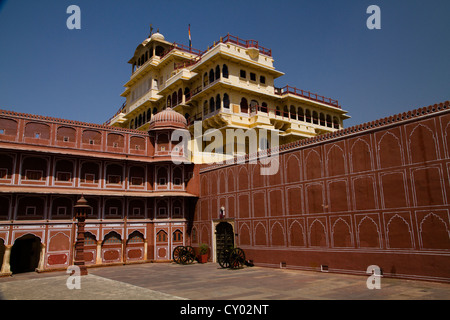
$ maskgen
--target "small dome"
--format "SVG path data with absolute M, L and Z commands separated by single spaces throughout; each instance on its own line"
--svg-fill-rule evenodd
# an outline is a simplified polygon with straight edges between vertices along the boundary
M 152 35 L 151 35 L 150 39 L 155 40 L 165 40 L 165 38 L 161 33 L 157 32 L 155 33 Z
M 184 116 L 170 108 L 166 108 L 166 109 L 154 115 L 151 119 L 149 123 L 149 130 L 162 129 L 187 129 L 187 122 Z

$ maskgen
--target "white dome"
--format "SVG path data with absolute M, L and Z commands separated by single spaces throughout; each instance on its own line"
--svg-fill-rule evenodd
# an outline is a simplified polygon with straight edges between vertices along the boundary
M 153 34 L 150 39 L 165 40 L 165 37 L 161 34 L 158 32 L 157 32 Z

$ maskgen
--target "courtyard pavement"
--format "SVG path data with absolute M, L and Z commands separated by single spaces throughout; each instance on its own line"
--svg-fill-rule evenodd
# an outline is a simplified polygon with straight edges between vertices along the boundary
M 238 270 L 222 269 L 215 263 L 185 265 L 179 265 L 172 263 L 148 263 L 87 269 L 90 274 L 81 277 L 80 289 L 68 289 L 66 282 L 70 275 L 63 271 L 47 273 L 23 273 L 0 279 L 0 299 L 5 300 L 181 300 L 185 299 L 200 300 L 400 300 L 450 300 L 450 284 L 385 278 L 381 278 L 381 289 L 369 290 L 366 285 L 367 277 L 350 275 L 257 267 L 247 267 Z

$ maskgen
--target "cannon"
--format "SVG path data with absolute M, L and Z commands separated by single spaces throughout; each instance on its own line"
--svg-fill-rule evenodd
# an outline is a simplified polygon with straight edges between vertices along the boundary
M 218 262 L 221 267 L 224 268 L 238 269 L 243 267 L 245 263 L 245 252 L 241 248 L 237 248 L 229 247 L 230 248 L 225 248 L 220 250 L 218 253 Z
M 193 263 L 195 259 L 195 251 L 193 247 L 189 246 L 177 246 L 173 251 L 172 257 L 174 262 L 178 264 L 182 264 L 184 265 Z

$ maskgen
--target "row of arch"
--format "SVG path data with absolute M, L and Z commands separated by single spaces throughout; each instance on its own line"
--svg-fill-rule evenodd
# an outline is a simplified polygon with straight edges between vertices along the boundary
M 135 59 L 135 61 L 132 66 L 132 72 L 133 72 L 139 68 L 144 64 L 150 59 L 152 58 L 153 54 L 153 48 L 148 49 Z M 154 50 L 154 54 L 157 56 L 161 57 L 164 53 L 165 50 L 164 47 L 157 45 L 159 46 L 155 46 Z
M 125 199 L 121 197 L 113 198 L 104 198 L 92 196 L 86 197 L 91 208 L 88 214 L 88 219 L 109 218 L 152 218 L 180 218 L 184 216 L 184 201 L 180 198 L 159 198 L 151 201 L 141 198 L 133 198 Z M 75 197 L 65 196 L 52 196 L 48 199 L 44 196 L 36 196 L 16 195 L 18 197 L 0 196 L 0 220 L 25 220 L 48 219 L 72 219 L 74 216 L 74 205 L 76 201 Z
M 51 174 L 54 182 L 71 183 L 77 178 L 80 183 L 98 184 L 101 179 L 105 179 L 105 184 L 123 185 L 126 179 L 129 186 L 144 186 L 148 183 L 155 184 L 166 184 L 170 186 L 177 185 L 182 186 L 184 183 L 184 167 L 175 165 L 168 166 L 164 166 L 126 165 L 119 163 L 103 163 L 89 160 L 55 159 L 51 160 L 50 157 L 38 157 L 30 155 L 23 156 L 20 163 L 16 163 L 16 159 L 13 155 L 0 153 L 0 180 L 11 180 L 13 176 L 16 166 L 20 165 L 20 175 L 19 179 L 20 183 L 40 181 L 45 182 Z M 155 168 L 156 178 L 154 181 L 149 181 L 147 173 Z M 54 172 L 50 173 L 50 165 L 52 165 Z M 164 183 L 160 182 L 164 177 Z
M 388 219 L 383 232 L 377 222 L 378 218 L 373 215 L 367 215 L 359 219 L 355 231 L 347 217 L 337 217 L 328 228 L 328 222 L 321 218 L 309 218 L 307 228 L 304 221 L 292 220 L 286 230 L 286 226 L 278 221 L 272 222 L 269 228 L 265 222 L 255 221 L 251 224 L 245 221 L 239 223 L 238 235 L 237 239 L 240 246 L 304 247 L 345 248 L 374 249 L 416 249 L 412 224 L 399 214 L 394 214 Z M 417 234 L 420 250 L 450 250 L 450 233 L 449 222 L 444 221 L 441 216 L 433 212 L 429 212 L 420 221 Z M 196 236 L 191 239 L 193 243 L 209 241 L 210 231 L 206 225 L 195 225 L 191 233 Z
M 221 75 L 224 78 L 229 78 L 229 72 L 228 67 L 226 64 L 222 64 L 222 70 L 218 64 L 215 68 L 216 69 L 210 68 L 209 73 L 205 72 L 203 76 L 203 87 L 205 87 L 220 79 Z
M 50 140 L 54 135 L 57 143 L 66 146 L 68 145 L 75 146 L 79 137 L 81 137 L 81 144 L 83 148 L 87 145 L 99 147 L 106 140 L 107 147 L 120 148 L 124 148 L 126 140 L 128 138 L 126 134 L 118 132 L 114 132 L 103 130 L 98 130 L 94 128 L 78 128 L 67 125 L 61 125 L 56 127 L 56 133 L 53 134 L 50 124 L 32 121 L 24 122 L 24 129 L 23 138 L 33 143 L 44 143 L 39 141 L 40 140 Z M 17 136 L 18 132 L 18 120 L 0 118 L 0 134 L 6 136 Z M 145 138 L 137 135 L 134 135 L 129 138 L 130 149 L 138 147 L 144 151 L 146 143 Z M 145 115 L 142 113 L 141 123 Z M 155 108 L 154 113 L 158 112 Z M 44 142 L 49 143 L 48 141 Z

